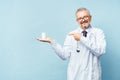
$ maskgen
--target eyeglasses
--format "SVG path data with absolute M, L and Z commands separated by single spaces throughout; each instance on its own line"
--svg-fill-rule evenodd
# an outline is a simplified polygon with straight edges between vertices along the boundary
M 86 20 L 88 20 L 90 16 L 85 16 L 83 17 L 78 18 L 75 20 L 79 21 L 83 21 L 83 19 Z

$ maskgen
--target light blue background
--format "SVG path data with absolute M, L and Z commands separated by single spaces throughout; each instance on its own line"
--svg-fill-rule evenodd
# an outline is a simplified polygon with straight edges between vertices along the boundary
M 56 55 L 49 44 L 45 43 L 38 42 L 35 38 L 40 36 L 41 32 L 46 32 L 48 36 L 54 39 L 62 45 L 64 41 L 66 34 L 70 31 L 76 28 L 78 28 L 78 26 L 75 20 L 75 11 L 80 7 L 85 7 L 89 9 L 92 15 L 92 25 L 101 28 L 105 32 L 107 43 L 107 47 L 106 54 L 101 57 L 102 71 L 102 80 L 120 80 L 120 48 L 119 50 L 120 40 L 120 0 L 0 0 L 0 80 L 66 80 L 66 76 L 67 66 L 68 61 L 63 61 Z

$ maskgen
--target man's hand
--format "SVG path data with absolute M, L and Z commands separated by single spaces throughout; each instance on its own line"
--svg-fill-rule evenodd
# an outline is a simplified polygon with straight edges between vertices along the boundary
M 36 38 L 38 41 L 44 42 L 51 43 L 53 40 L 49 38 L 44 39 Z
M 74 37 L 75 40 L 79 41 L 81 37 L 81 34 L 79 33 L 70 33 L 69 35 Z

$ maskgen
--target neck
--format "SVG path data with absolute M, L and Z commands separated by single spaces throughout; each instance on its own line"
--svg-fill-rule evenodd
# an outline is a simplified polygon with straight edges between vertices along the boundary
M 87 25 L 89 26 L 83 26 L 81 27 L 84 31 L 85 30 L 91 27 L 91 25 Z
M 84 30 L 85 30 L 89 27 L 84 26 L 80 27 Z

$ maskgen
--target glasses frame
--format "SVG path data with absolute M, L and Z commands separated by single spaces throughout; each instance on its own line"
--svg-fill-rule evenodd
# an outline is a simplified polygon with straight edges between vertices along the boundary
M 82 19 L 87 20 L 91 17 L 89 14 L 88 16 L 80 17 L 75 20 L 79 21 L 83 21 L 84 20 Z

